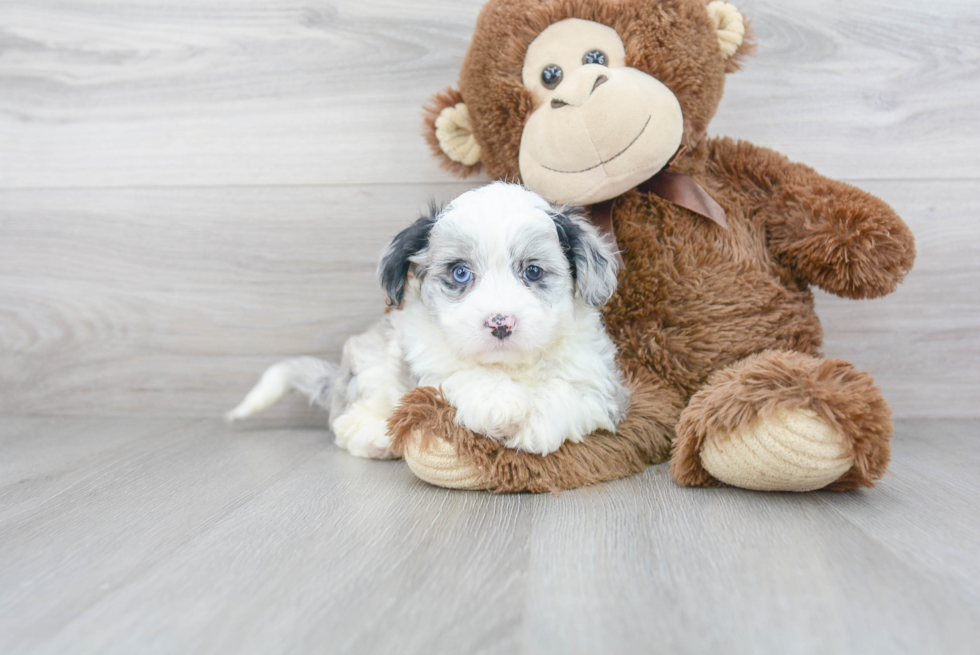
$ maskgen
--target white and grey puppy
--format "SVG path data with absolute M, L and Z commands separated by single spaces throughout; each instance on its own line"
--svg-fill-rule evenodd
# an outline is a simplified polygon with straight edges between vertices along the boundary
M 558 449 L 565 440 L 578 441 L 597 429 L 613 430 L 626 412 L 629 396 L 615 362 L 615 347 L 605 332 L 598 309 L 616 290 L 615 252 L 588 221 L 576 213 L 555 207 L 521 186 L 497 182 L 462 194 L 441 211 L 432 210 L 396 237 L 382 258 L 379 274 L 391 305 L 402 308 L 388 313 L 366 333 L 348 339 L 339 367 L 311 357 L 287 360 L 271 367 L 239 406 L 227 415 L 232 419 L 246 418 L 272 404 L 293 387 L 328 409 L 337 443 L 357 456 L 377 458 L 392 457 L 386 423 L 400 398 L 414 386 L 441 387 L 446 400 L 456 409 L 456 422 L 512 448 L 545 455 Z

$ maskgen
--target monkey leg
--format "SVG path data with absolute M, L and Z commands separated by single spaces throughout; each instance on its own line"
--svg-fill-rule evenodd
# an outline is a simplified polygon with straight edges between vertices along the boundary
M 604 431 L 594 433 L 580 443 L 565 442 L 556 452 L 544 456 L 513 450 L 454 423 L 455 411 L 434 388 L 416 388 L 404 397 L 389 422 L 389 433 L 393 435 L 393 449 L 404 458 L 417 477 L 433 485 L 451 488 L 488 490 L 498 492 L 553 492 L 621 478 L 641 472 L 651 465 L 668 460 L 673 429 L 683 405 L 679 396 L 655 380 L 644 380 L 630 376 L 626 383 L 632 392 L 628 415 L 620 424 L 615 435 Z
M 805 491 L 824 488 L 848 489 L 871 485 L 883 475 L 889 461 L 892 426 L 890 409 L 870 376 L 842 360 L 826 360 L 795 352 L 764 351 L 711 375 L 707 384 L 692 397 L 677 426 L 670 471 L 678 483 L 688 486 L 710 486 L 724 484 L 755 490 L 784 491 Z

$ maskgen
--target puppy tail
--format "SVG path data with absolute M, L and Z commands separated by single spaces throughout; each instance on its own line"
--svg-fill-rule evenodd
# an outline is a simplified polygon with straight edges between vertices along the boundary
M 294 389 L 309 397 L 311 403 L 329 410 L 328 391 L 339 371 L 335 364 L 312 357 L 299 357 L 282 361 L 269 367 L 263 374 L 258 382 L 239 405 L 225 415 L 226 420 L 230 422 L 247 418 L 256 414 L 271 406 L 281 399 L 285 394 Z

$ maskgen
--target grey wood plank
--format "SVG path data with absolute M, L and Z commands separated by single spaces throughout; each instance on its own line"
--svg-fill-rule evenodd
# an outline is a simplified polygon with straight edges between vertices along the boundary
M 57 557 L 49 548 L 30 565 L 10 558 L 34 545 L 33 535 L 47 534 L 63 547 L 79 539 L 89 542 L 73 514 L 101 515 L 100 542 L 112 534 L 126 533 L 125 542 L 108 555 L 73 546 L 65 556 L 58 588 L 37 584 L 9 599 L 0 633 L 5 652 L 60 653 L 270 653 L 291 652 L 510 653 L 516 651 L 530 530 L 529 497 L 458 493 L 427 486 L 412 477 L 403 462 L 362 461 L 334 448 L 322 448 L 247 499 L 231 500 L 236 467 L 249 464 L 259 452 L 227 452 L 240 436 L 212 421 L 165 457 L 155 457 L 139 469 L 150 481 L 119 471 L 107 473 L 91 491 L 72 497 L 73 512 L 39 518 L 29 541 L 17 536 L 0 559 L 9 579 L 0 590 L 15 588 Z M 297 457 L 295 437 L 256 430 L 248 447 L 290 462 Z M 207 508 L 187 508 L 184 503 L 155 501 L 175 495 L 199 495 Z M 160 539 L 158 521 L 180 535 Z M 143 501 L 154 503 L 148 512 L 136 511 Z M 122 570 L 117 560 L 140 562 Z M 92 492 L 109 501 L 90 500 Z M 76 569 L 85 560 L 89 571 Z
M 118 446 L 115 457 L 41 507 L 0 522 L 0 648 L 6 653 L 507 653 L 882 653 L 973 653 L 980 634 L 976 527 L 980 421 L 902 421 L 896 439 L 894 468 L 877 489 L 850 493 L 768 494 L 726 489 L 693 490 L 676 487 L 662 465 L 634 478 L 553 496 L 500 496 L 435 489 L 415 480 L 403 463 L 360 460 L 323 443 L 325 431 L 276 429 L 274 421 L 246 431 L 206 421 Z M 61 426 L 78 426 L 78 419 L 60 419 Z
M 432 93 L 454 83 L 482 0 L 411 2 L 340 0 L 298 4 L 285 0 L 250 2 L 163 0 L 151 4 L 113 1 L 18 0 L 0 5 L 0 187 L 332 184 L 446 181 L 419 135 L 419 109 Z M 911 0 L 853 2 L 832 9 L 802 0 L 752 0 L 742 3 L 760 38 L 760 54 L 728 82 L 728 92 L 711 131 L 775 147 L 833 177 L 934 179 L 979 177 L 977 111 L 980 101 L 980 23 L 973 0 L 938 0 L 927 5 Z
M 374 275 L 377 259 L 387 242 L 433 198 L 445 202 L 471 186 L 467 184 L 411 186 L 218 188 L 0 191 L 0 382 L 0 414 L 140 415 L 218 416 L 238 402 L 265 366 L 281 358 L 304 353 L 336 357 L 344 340 L 381 315 L 381 294 Z M 980 360 L 980 299 L 973 284 L 980 274 L 980 226 L 975 219 L 980 182 L 868 182 L 868 189 L 894 205 L 916 234 L 919 254 L 915 269 L 897 293 L 880 300 L 856 302 L 818 295 L 817 305 L 826 333 L 826 352 L 872 372 L 899 417 L 980 417 L 980 370 L 971 363 Z M 272 416 L 314 420 L 317 415 L 296 397 L 274 408 Z
M 969 570 L 958 570 L 954 586 L 897 553 L 831 508 L 838 502 L 848 502 L 849 496 L 763 494 L 730 489 L 696 490 L 676 488 L 662 465 L 638 477 L 592 490 L 562 494 L 548 513 L 536 516 L 526 604 L 527 652 L 598 653 L 668 652 L 673 653 L 974 653 L 980 634 L 980 608 L 962 595 Z M 919 550 L 929 548 L 952 536 L 947 533 L 909 536 Z M 858 493 L 877 514 L 888 511 L 876 501 L 887 493 L 890 480 L 878 491 Z M 975 556 L 975 542 L 951 542 L 960 558 Z M 976 520 L 975 508 L 964 518 Z
M 725 95 L 710 132 L 740 138 L 775 149 L 831 177 L 843 179 L 960 179 L 977 177 L 976 137 L 980 103 L 980 19 L 974 0 L 955 0 L 924 4 L 911 1 L 862 0 L 832 5 L 801 0 L 747 0 L 735 3 L 750 17 L 759 44 L 758 55 L 750 59 L 742 72 L 728 78 Z
M 903 562 L 908 562 L 959 593 L 965 602 L 980 610 L 980 519 L 976 508 L 980 490 L 980 425 L 975 421 L 916 420 L 899 422 L 893 445 L 893 459 L 884 482 L 872 493 L 821 496 L 833 509 L 857 526 Z
M 19 416 L 4 416 L 0 422 L 0 448 L 10 453 L 13 445 L 32 438 L 37 434 L 73 430 L 80 430 L 93 423 L 97 423 L 99 419 L 95 417 L 80 419 L 69 424 L 59 417 Z
M 400 2 L 348 0 L 299 4 L 288 0 L 188 2 L 173 0 L 156 3 L 33 1 L 6 3 L 0 8 L 0 32 L 6 53 L 0 63 L 0 184 L 14 187 L 302 184 L 446 180 L 420 136 L 421 106 L 431 94 L 454 82 L 481 2 Z
M 0 528 L 6 521 L 38 511 L 50 503 L 58 503 L 69 489 L 86 488 L 93 476 L 118 463 L 121 458 L 145 451 L 147 440 L 164 443 L 168 436 L 192 424 L 195 419 L 158 419 L 136 422 L 131 418 L 95 418 L 64 422 L 51 428 L 40 425 L 17 441 L 4 443 L 4 458 L 0 465 Z
M 328 445 L 325 433 L 318 430 L 253 433 L 215 430 L 215 423 L 196 423 L 186 429 L 161 432 L 114 449 L 111 455 L 80 463 L 77 475 L 70 472 L 33 482 L 38 499 L 3 513 L 0 524 L 0 650 L 7 653 L 49 634 L 52 627 L 62 626 L 102 598 L 152 570 L 166 556 L 205 531 Z M 140 419 L 130 419 L 131 429 L 142 430 Z
M 93 455 L 116 449 L 132 441 L 144 438 L 147 434 L 177 429 L 191 423 L 192 419 L 159 420 L 136 423 L 130 418 L 89 417 L 70 422 L 50 417 L 11 417 L 0 422 L 0 450 L 4 455 L 0 460 L 0 509 L 6 505 L 4 492 L 12 486 L 21 487 L 33 479 L 42 478 L 49 480 L 53 472 L 66 467 L 77 467 L 80 460 L 88 459 Z

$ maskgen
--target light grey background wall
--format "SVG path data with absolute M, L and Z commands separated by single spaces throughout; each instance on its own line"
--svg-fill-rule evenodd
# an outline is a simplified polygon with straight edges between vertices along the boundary
M 0 414 L 117 414 L 218 415 L 236 402 L 266 365 L 287 355 L 336 355 L 345 337 L 367 325 L 382 309 L 373 275 L 375 260 L 386 242 L 432 197 L 442 202 L 484 179 L 458 183 L 437 167 L 419 135 L 419 109 L 431 93 L 454 83 L 481 1 L 477 0 L 150 0 L 0 0 Z M 899 417 L 980 417 L 980 129 L 980 7 L 975 0 L 814 2 L 807 0 L 747 0 L 738 4 L 753 22 L 761 48 L 744 71 L 732 76 L 711 131 L 772 147 L 829 175 L 858 185 L 889 201 L 914 229 L 920 253 L 916 268 L 900 292 L 880 301 L 854 302 L 818 295 L 828 354 L 849 359 L 875 374 Z M 274 410 L 281 416 L 304 416 L 309 410 L 296 398 Z

